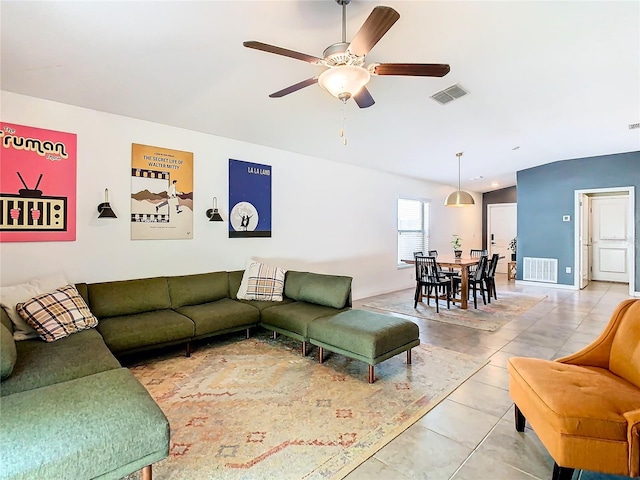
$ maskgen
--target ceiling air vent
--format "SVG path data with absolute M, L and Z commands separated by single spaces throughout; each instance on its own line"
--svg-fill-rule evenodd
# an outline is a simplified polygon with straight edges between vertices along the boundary
M 636 129 L 640 128 L 640 123 L 636 123 L 632 124 L 629 124 L 629 128 L 630 130 L 635 129 Z
M 469 93 L 463 89 L 458 83 L 452 86 L 440 91 L 433 94 L 430 98 L 443 105 L 448 103 Z

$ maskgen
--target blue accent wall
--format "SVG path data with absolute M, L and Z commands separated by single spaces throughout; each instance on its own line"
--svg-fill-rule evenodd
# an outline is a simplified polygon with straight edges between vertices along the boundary
M 574 262 L 575 190 L 635 186 L 635 291 L 640 289 L 640 151 L 626 153 L 560 161 L 517 172 L 518 244 L 517 254 L 518 270 L 517 278 L 522 279 L 522 257 L 558 258 L 558 284 L 574 285 Z M 571 220 L 567 223 L 562 221 L 563 215 L 571 215 Z M 572 274 L 564 273 L 567 266 L 572 267 Z

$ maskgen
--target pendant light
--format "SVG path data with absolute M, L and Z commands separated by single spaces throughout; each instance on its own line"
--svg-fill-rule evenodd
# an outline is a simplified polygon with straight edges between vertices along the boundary
M 447 198 L 445 202 L 445 206 L 457 207 L 470 206 L 475 204 L 473 197 L 467 192 L 460 189 L 460 158 L 463 154 L 463 152 L 460 152 L 455 155 L 458 157 L 458 190 L 450 194 Z

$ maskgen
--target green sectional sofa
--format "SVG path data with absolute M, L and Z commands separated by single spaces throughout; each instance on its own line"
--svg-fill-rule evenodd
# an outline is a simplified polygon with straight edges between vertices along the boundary
M 193 341 L 232 332 L 243 331 L 249 336 L 252 328 L 260 326 L 301 341 L 304 356 L 309 342 L 335 352 L 373 364 L 405 351 L 410 364 L 410 348 L 419 344 L 417 324 L 367 312 L 357 314 L 358 325 L 351 329 L 343 326 L 351 318 L 338 315 L 351 310 L 351 277 L 291 271 L 286 272 L 283 301 L 240 300 L 237 296 L 244 271 L 232 271 L 75 285 L 98 321 L 97 328 L 84 330 L 51 343 L 39 339 L 13 341 L 11 320 L 2 309 L 0 408 L 2 427 L 0 434 L 0 479 L 73 478 L 117 479 L 143 468 L 143 479 L 151 480 L 151 464 L 167 457 L 170 445 L 169 426 L 165 416 L 143 387 L 117 359 L 126 355 L 167 346 L 185 344 L 187 357 L 191 354 Z M 323 320 L 322 326 L 335 317 L 344 331 L 334 346 L 331 329 L 319 328 L 317 339 L 310 335 L 312 323 Z
M 25 480 L 42 479 L 118 479 L 129 473 L 145 468 L 150 472 L 150 465 L 168 456 L 169 440 L 169 425 L 167 419 L 155 402 L 127 368 L 123 368 L 107 347 L 101 335 L 95 329 L 85 330 L 49 344 L 39 339 L 14 342 L 12 337 L 13 325 L 3 309 L 0 331 L 3 365 L 0 389 L 0 478 Z M 5 362 L 6 353 L 15 353 L 15 359 L 12 365 Z

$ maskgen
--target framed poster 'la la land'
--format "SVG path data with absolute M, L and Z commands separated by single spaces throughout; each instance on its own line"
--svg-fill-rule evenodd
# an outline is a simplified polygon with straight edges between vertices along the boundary
M 131 239 L 193 239 L 193 153 L 132 143 L 131 194 Z
M 271 237 L 272 229 L 271 180 L 272 166 L 229 159 L 229 238 Z

